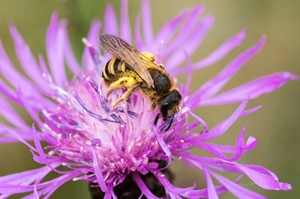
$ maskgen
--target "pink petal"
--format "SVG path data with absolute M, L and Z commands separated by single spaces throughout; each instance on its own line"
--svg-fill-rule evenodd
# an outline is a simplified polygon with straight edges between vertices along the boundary
M 1 129 L 3 129 L 0 131 L 4 130 L 8 133 L 13 137 L 14 137 L 27 146 L 31 149 L 31 150 L 36 152 L 36 149 L 31 146 L 26 140 L 14 131 L 11 129 L 10 129 L 4 125 L 2 124 L 0 124 Z
M 43 199 L 48 199 L 60 186 L 67 182 L 71 180 L 75 177 L 81 174 L 81 172 L 77 170 L 73 170 L 61 176 L 56 178 L 49 181 L 44 182 L 37 185 L 38 193 L 38 194 L 40 197 L 44 195 Z M 33 194 L 28 195 L 25 197 L 22 198 L 24 199 L 29 199 L 33 198 L 35 193 L 31 193 Z
M 244 143 L 243 137 L 245 132 L 244 127 L 243 129 L 238 137 L 236 141 L 236 146 L 228 146 L 211 143 L 201 142 L 200 143 L 198 138 L 197 140 L 195 136 L 195 139 L 191 139 L 187 140 L 187 141 L 200 148 L 206 151 L 207 151 L 215 156 L 224 160 L 231 161 L 235 161 L 240 158 L 242 154 L 251 150 L 257 146 L 257 141 L 255 138 L 251 137 L 248 139 L 246 143 Z M 230 158 L 226 157 L 223 153 L 229 153 L 234 154 L 234 156 Z
M 52 171 L 48 166 L 45 166 L 40 168 L 26 171 L 18 173 L 16 173 L 0 177 L 1 184 L 20 185 L 29 185 L 33 182 L 40 176 L 43 175 L 43 176 L 47 174 Z M 0 193 L 5 193 L 6 191 L 2 189 L 4 188 L 1 186 L 0 186 Z
M 121 9 L 120 26 L 120 37 L 126 41 L 130 44 L 131 44 L 131 29 L 129 20 L 128 15 L 128 1 L 126 0 L 122 0 L 121 3 Z
M 244 39 L 246 35 L 246 31 L 245 30 L 241 30 L 238 34 L 230 38 L 226 41 L 214 51 L 212 53 L 202 60 L 201 60 L 198 62 L 193 64 L 192 70 L 197 70 L 208 67 L 212 65 L 217 62 L 223 58 L 233 49 L 238 46 L 240 46 Z M 182 74 L 186 72 L 187 68 L 185 66 L 184 68 L 180 68 L 176 70 L 170 72 L 172 76 L 177 76 Z
M 59 23 L 58 18 L 58 13 L 54 12 L 51 17 L 51 19 L 50 23 L 48 27 L 46 39 L 46 49 L 49 63 L 52 75 L 56 84 L 62 87 L 68 82 L 65 71 L 64 62 L 65 40 L 64 33 L 67 25 L 66 21 L 63 21 Z
M 257 106 L 257 107 L 244 111 L 241 113 L 240 117 L 243 117 L 253 113 L 259 110 L 262 106 Z
M 213 96 L 220 91 L 223 87 L 236 73 L 242 66 L 256 54 L 259 52 L 264 45 L 266 38 L 267 37 L 263 36 L 256 45 L 242 53 L 227 65 L 218 75 L 207 82 L 196 91 L 191 98 L 191 100 L 198 99 L 198 105 L 202 104 L 202 100 L 209 98 Z
M 186 71 L 187 75 L 187 81 L 185 85 L 185 86 L 187 89 L 187 91 L 190 87 L 192 79 L 192 66 L 190 58 L 187 53 L 186 51 L 185 53 L 187 64 L 187 73 Z M 189 94 L 190 93 L 186 94 L 189 95 Z
M 95 151 L 93 151 L 93 165 L 94 171 L 96 175 L 97 179 L 97 181 L 100 187 L 102 192 L 106 192 L 107 191 L 107 187 L 105 182 L 101 171 L 99 166 L 97 157 Z
M 42 146 L 41 145 L 38 132 L 37 133 L 36 129 L 34 125 L 32 125 L 32 132 L 34 140 L 35 147 L 37 151 L 40 156 L 40 160 L 39 163 L 42 164 L 47 164 L 48 160 L 47 162 L 46 154 L 45 154 Z
M 188 36 L 183 44 L 176 51 L 172 52 L 172 55 L 167 59 L 169 60 L 165 61 L 166 69 L 168 69 L 171 71 L 175 68 L 177 67 L 184 61 L 185 57 L 183 50 L 187 52 L 188 55 L 192 55 L 195 51 L 201 44 L 206 35 L 212 26 L 214 22 L 214 18 L 212 15 L 208 15 L 202 19 L 200 23 L 195 26 L 193 30 Z
M 261 187 L 268 190 L 292 190 L 292 186 L 290 184 L 282 182 L 279 182 L 277 176 L 276 177 L 268 175 L 255 170 L 251 166 L 250 168 L 246 165 L 242 165 L 240 164 L 236 166 L 242 171 L 256 184 Z
M 113 190 L 113 186 L 109 185 L 108 186 L 108 190 L 105 192 L 104 199 L 117 199 L 116 195 L 115 195 Z
M 275 173 L 273 173 L 273 172 L 269 170 L 264 167 L 257 165 L 247 165 L 247 167 L 253 170 L 260 172 L 260 173 L 272 176 L 272 178 L 273 178 L 278 181 L 279 180 Z
M 208 198 L 214 199 L 218 199 L 219 198 L 213 183 L 208 171 L 205 169 L 203 169 L 204 176 L 206 180 L 207 186 Z
M 8 121 L 16 127 L 21 130 L 24 131 L 28 130 L 28 126 L 27 125 L 24 121 L 11 105 L 1 96 L 0 97 L 1 111 L 1 115 Z
M 64 31 L 65 43 L 65 49 L 66 47 L 64 54 L 65 52 L 65 56 L 66 62 L 68 66 L 74 75 L 78 75 L 80 73 L 81 69 L 81 68 L 78 63 L 73 52 L 69 39 L 69 37 L 66 30 Z
M 1 140 L 0 138 L 0 143 L 6 143 L 19 142 L 19 140 L 10 133 L 12 131 L 19 135 L 23 140 L 27 142 L 28 141 L 32 141 L 33 139 L 32 133 L 30 129 L 24 130 L 20 130 L 20 129 L 8 126 L 2 124 L 1 126 L 0 124 L 0 134 Z
M 22 87 L 23 88 L 24 88 L 27 93 L 37 92 L 36 89 L 36 87 L 25 77 L 18 72 L 14 67 L 7 55 L 3 47 L 2 42 L 0 42 L 0 61 L 1 73 L 8 81 L 8 82 L 16 88 Z M 19 81 L 14 81 L 17 80 Z
M 236 146 L 231 146 L 223 145 L 212 143 L 199 143 L 197 146 L 206 150 L 207 148 L 212 149 L 221 153 L 225 153 L 232 154 L 236 153 Z M 257 146 L 258 142 L 255 138 L 250 136 L 247 141 L 243 148 L 243 153 L 247 152 L 253 149 Z M 223 157 L 225 156 L 218 156 L 220 158 L 225 159 L 227 159 Z
M 106 7 L 105 11 L 104 20 L 104 33 L 108 34 L 112 34 L 118 36 L 118 24 L 114 10 L 112 5 L 110 4 L 109 3 Z
M 215 189 L 218 195 L 220 195 L 228 191 L 225 186 L 215 186 Z M 201 198 L 208 198 L 208 189 L 206 188 L 204 189 L 202 189 Z M 240 177 L 239 177 L 235 180 L 236 184 L 240 179 Z
M 150 6 L 148 0 L 142 0 L 142 12 L 141 10 L 142 15 L 143 31 L 143 35 L 147 45 L 150 46 L 153 39 L 152 24 L 151 11 Z
M 238 119 L 245 108 L 248 102 L 248 100 L 244 100 L 241 104 L 230 117 L 225 120 L 209 131 L 209 133 L 207 133 L 201 134 L 200 139 L 203 140 L 201 141 L 214 139 L 220 136 L 225 132 L 226 132 L 229 127 Z
M 39 86 L 44 87 L 46 86 L 45 81 L 42 76 L 41 70 L 36 61 L 30 50 L 29 46 L 26 44 L 14 25 L 10 23 L 10 32 L 14 41 L 16 54 L 22 67 L 28 76 L 38 84 Z
M 189 114 L 196 119 L 201 126 L 203 126 L 203 131 L 206 131 L 208 127 L 204 120 L 203 120 L 191 111 L 188 111 Z
M 156 171 L 152 171 L 153 175 L 154 174 L 164 187 L 167 193 L 171 194 L 178 194 L 188 198 L 192 198 L 190 197 L 194 196 L 193 199 L 196 196 L 200 197 L 199 196 L 199 190 L 194 190 L 194 189 L 196 185 L 194 185 L 190 187 L 184 188 L 180 188 L 175 186 L 171 184 L 167 178 L 161 173 Z
M 243 187 L 234 182 L 233 182 L 218 174 L 212 171 L 210 171 L 210 174 L 214 176 L 224 187 L 234 195 L 239 198 L 251 198 L 260 199 L 264 199 L 265 197 L 261 195 Z
M 142 52 L 145 51 L 147 51 L 146 46 L 142 38 L 141 39 L 140 25 L 141 21 L 140 18 L 140 14 L 138 14 L 136 18 L 135 26 L 134 41 L 138 50 Z
M 163 61 L 169 56 L 181 47 L 182 47 L 182 43 L 183 45 L 188 38 L 189 40 L 189 36 L 191 32 L 186 30 L 193 30 L 194 28 L 197 24 L 201 14 L 204 8 L 201 4 L 200 6 L 198 6 L 191 11 L 190 16 L 191 17 L 187 18 L 183 26 L 179 32 L 176 38 L 173 40 L 172 41 L 169 46 L 166 46 L 165 50 L 162 51 L 161 56 L 160 56 L 162 61 Z M 168 67 L 167 64 L 166 67 Z
M 32 89 L 26 90 L 28 89 L 21 87 L 17 89 L 19 90 L 13 90 L 10 88 L 0 79 L 0 90 L 6 97 L 14 102 L 19 105 L 24 106 L 25 106 L 25 102 L 26 104 L 30 104 L 31 108 L 35 109 L 36 110 L 40 110 L 46 107 L 50 109 L 51 108 L 52 108 L 54 104 L 49 100 L 41 95 L 36 89 L 35 91 L 35 87 L 30 88 Z M 37 101 L 40 102 L 44 102 L 42 103 L 36 103 Z M 24 83 L 24 84 L 26 88 L 26 83 Z
M 142 194 L 146 196 L 146 198 L 160 199 L 158 198 L 150 191 L 141 178 L 137 172 L 131 172 L 131 174 L 136 183 L 142 192 Z
M 269 190 L 291 190 L 292 186 L 290 184 L 283 182 L 279 182 L 277 176 L 272 172 L 260 166 L 254 165 L 247 165 L 241 164 L 234 162 L 229 162 L 225 160 L 218 159 L 212 160 L 214 159 L 209 159 L 205 160 L 202 158 L 192 156 L 194 157 L 187 157 L 193 159 L 193 161 L 198 161 L 202 159 L 202 164 L 203 164 L 216 170 L 218 170 L 224 172 L 228 172 L 239 173 L 247 175 L 254 183 L 263 188 Z
M 77 170 L 74 170 L 70 172 L 69 173 L 62 176 L 52 181 L 51 186 L 49 188 L 45 189 L 47 193 L 44 198 L 45 199 L 51 198 L 49 197 L 60 187 L 64 184 L 70 181 L 71 180 L 75 177 L 81 174 L 81 172 Z M 39 196 L 41 196 L 41 193 L 39 193 Z
M 168 167 L 172 158 L 172 154 L 169 148 L 158 132 L 156 128 L 157 127 L 153 127 L 153 130 L 155 134 L 155 136 L 157 140 L 165 154 L 168 158 L 169 159 L 167 167 Z
M 1 80 L 3 79 L 0 79 L 0 90 L 3 95 L 4 95 L 10 100 L 15 103 L 20 105 L 22 104 L 21 102 L 16 95 L 14 90 L 12 89 Z
M 39 60 L 39 61 L 41 68 L 41 70 L 44 75 L 50 75 L 50 74 L 47 67 L 45 60 L 42 54 L 39 54 L 39 58 L 38 56 Z
M 100 54 L 97 51 L 92 44 L 91 44 L 87 41 L 83 41 L 88 43 L 85 43 L 88 50 L 93 61 L 93 64 L 99 73 L 102 71 L 102 66 L 103 68 L 102 60 L 100 59 L 103 59 L 103 57 L 101 58 Z
M 209 99 L 203 99 L 201 102 L 201 106 L 226 104 L 239 102 L 246 98 L 248 96 L 250 96 L 250 99 L 254 99 L 264 94 L 272 92 L 285 84 L 290 80 L 299 80 L 299 77 L 295 75 L 288 72 L 283 72 L 279 73 L 276 73 L 262 77 L 242 85 L 229 91 L 225 92 L 214 97 Z
M 99 33 L 101 25 L 100 22 L 96 21 L 93 21 L 91 25 L 90 29 L 87 36 L 87 40 L 91 43 L 92 46 L 94 46 L 97 52 L 101 52 L 99 50 L 99 43 L 100 45 L 99 38 Z M 85 69 L 90 70 L 94 68 L 94 62 L 89 51 L 89 48 L 86 46 L 85 46 L 82 58 L 82 67 Z
M 186 9 L 182 11 L 173 18 L 167 22 L 165 24 L 158 32 L 154 42 L 153 43 L 154 46 L 165 45 L 169 45 L 169 41 L 175 36 L 176 36 L 176 32 L 180 27 L 180 26 L 185 18 L 190 14 L 191 10 L 192 9 Z M 158 52 L 159 49 L 157 49 L 157 51 L 154 49 L 153 53 L 156 52 Z M 158 55 L 157 55 L 158 57 L 160 56 Z M 160 60 L 159 57 L 158 60 Z M 163 40 L 163 45 L 162 43 Z
M 33 187 L 30 185 L 24 186 L 26 185 L 15 185 L 3 183 L 1 183 L 0 189 L 0 193 L 8 194 L 11 195 L 20 193 L 24 193 L 29 192 L 33 190 Z M 2 199 L 2 194 L 1 197 Z

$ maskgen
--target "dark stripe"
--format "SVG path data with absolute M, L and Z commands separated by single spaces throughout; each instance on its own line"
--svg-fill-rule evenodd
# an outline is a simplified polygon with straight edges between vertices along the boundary
M 125 71 L 131 70 L 131 67 L 127 64 L 125 64 Z
M 119 71 L 118 66 L 119 62 L 121 64 L 119 59 L 116 59 L 113 66 L 115 73 L 120 72 L 122 71 Z
M 110 66 L 108 66 L 111 60 L 110 60 L 106 63 L 105 67 L 105 71 L 107 76 L 110 76 L 111 75 L 108 68 Z

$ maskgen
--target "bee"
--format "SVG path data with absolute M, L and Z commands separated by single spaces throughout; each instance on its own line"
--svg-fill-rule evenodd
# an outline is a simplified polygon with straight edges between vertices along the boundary
M 102 77 L 108 89 L 106 95 L 106 100 L 115 89 L 127 88 L 126 92 L 118 99 L 112 103 L 112 107 L 115 108 L 117 104 L 129 98 L 134 91 L 138 90 L 150 100 L 151 104 L 150 112 L 156 108 L 156 105 L 159 108 L 160 112 L 154 121 L 155 125 L 160 117 L 165 121 L 169 120 L 169 124 L 166 130 L 168 130 L 171 125 L 174 118 L 174 114 L 179 110 L 179 106 L 182 98 L 179 92 L 175 87 L 173 78 L 165 71 L 163 64 L 156 64 L 156 58 L 153 54 L 146 52 L 140 52 L 126 42 L 122 39 L 116 36 L 108 34 L 100 34 L 100 44 L 104 51 L 110 52 L 114 57 L 107 62 L 103 68 L 102 73 Z

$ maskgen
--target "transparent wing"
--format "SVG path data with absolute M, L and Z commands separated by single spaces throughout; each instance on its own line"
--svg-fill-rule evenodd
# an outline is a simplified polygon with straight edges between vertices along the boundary
M 154 87 L 154 82 L 146 67 L 148 65 L 152 65 L 156 66 L 155 64 L 133 47 L 126 42 L 120 38 L 116 36 L 107 34 L 100 34 L 99 39 L 100 37 L 100 44 L 104 51 L 109 51 L 112 55 L 121 60 L 125 62 L 144 80 L 150 87 Z

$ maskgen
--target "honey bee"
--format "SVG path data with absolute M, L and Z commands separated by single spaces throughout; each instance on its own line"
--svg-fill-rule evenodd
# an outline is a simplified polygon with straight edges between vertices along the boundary
M 162 117 L 164 121 L 170 120 L 169 125 L 166 130 L 168 130 L 172 123 L 175 113 L 179 110 L 179 106 L 181 101 L 181 95 L 174 85 L 174 81 L 164 69 L 164 65 L 162 64 L 156 65 L 156 58 L 153 54 L 146 52 L 140 52 L 119 37 L 107 34 L 100 34 L 100 44 L 104 51 L 110 52 L 114 57 L 107 62 L 102 71 L 102 77 L 108 88 L 106 95 L 106 100 L 115 89 L 127 88 L 127 90 L 120 98 L 113 102 L 112 107 L 115 108 L 117 104 L 129 98 L 134 91 L 138 90 L 150 100 L 151 104 L 150 111 L 154 110 L 157 105 L 161 113 L 157 115 L 154 123 L 156 124 L 159 118 Z

